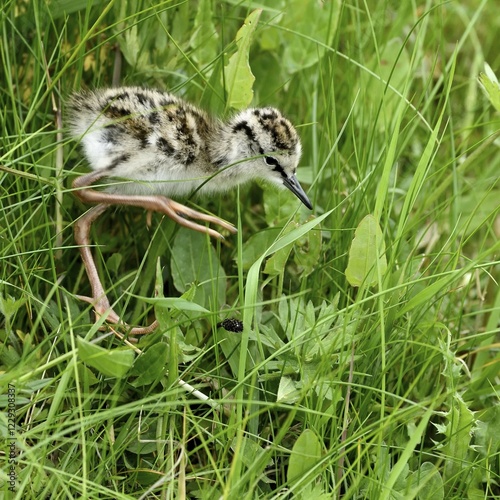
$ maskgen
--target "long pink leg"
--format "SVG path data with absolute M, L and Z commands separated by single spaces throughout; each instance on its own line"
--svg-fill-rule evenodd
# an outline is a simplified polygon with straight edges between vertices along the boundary
M 222 235 L 213 229 L 202 226 L 193 222 L 189 218 L 216 224 L 232 233 L 236 233 L 236 228 L 231 224 L 217 217 L 201 213 L 174 201 L 166 197 L 157 195 L 124 195 L 97 191 L 89 187 L 93 183 L 107 175 L 98 171 L 76 178 L 73 183 L 75 193 L 83 202 L 90 203 L 101 203 L 107 205 L 122 205 L 140 207 L 157 212 L 165 214 L 179 224 L 185 227 L 204 233 L 208 234 L 212 237 L 220 239 L 224 239 Z
M 74 229 L 75 239 L 80 248 L 81 255 L 92 290 L 92 297 L 79 296 L 79 298 L 93 304 L 97 316 L 107 315 L 106 319 L 111 323 L 121 323 L 120 317 L 112 310 L 97 271 L 90 247 L 90 228 L 93 222 L 113 204 L 134 206 L 138 206 L 165 214 L 181 225 L 188 228 L 205 233 L 216 238 L 223 238 L 221 234 L 214 230 L 190 221 L 186 217 L 193 218 L 217 224 L 235 234 L 236 229 L 230 224 L 216 217 L 198 212 L 162 196 L 131 196 L 96 191 L 89 186 L 106 175 L 100 172 L 92 172 L 76 179 L 72 185 L 76 189 L 75 193 L 83 202 L 99 203 L 76 221 Z M 156 319 L 149 327 L 133 327 L 129 333 L 133 335 L 151 333 L 158 325 Z
M 97 268 L 90 249 L 90 228 L 92 224 L 103 212 L 107 210 L 108 205 L 100 204 L 90 210 L 75 222 L 74 228 L 75 240 L 79 247 L 80 252 L 92 290 L 92 297 L 78 295 L 79 298 L 93 305 L 96 313 L 97 317 L 106 316 L 106 320 L 111 323 L 116 324 L 123 323 L 118 315 L 111 307 L 98 274 Z M 156 319 L 152 324 L 147 327 L 134 327 L 130 329 L 129 333 L 133 335 L 152 333 L 158 325 Z

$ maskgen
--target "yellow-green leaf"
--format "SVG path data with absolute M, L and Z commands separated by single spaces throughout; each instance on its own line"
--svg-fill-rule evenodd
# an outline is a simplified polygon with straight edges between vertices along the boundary
M 361 221 L 356 230 L 349 253 L 348 265 L 345 271 L 346 277 L 351 286 L 359 287 L 363 284 L 370 286 L 374 286 L 377 282 L 377 267 L 381 276 L 387 271 L 387 262 L 385 254 L 385 246 L 382 232 L 377 221 L 373 215 L 369 214 Z
M 485 64 L 485 73 L 481 73 L 479 77 L 479 82 L 481 87 L 492 104 L 497 111 L 500 112 L 500 84 L 496 76 L 491 68 L 488 64 Z
M 249 53 L 252 37 L 257 25 L 262 9 L 257 9 L 250 14 L 245 20 L 244 24 L 238 31 L 235 39 L 237 48 L 236 53 L 232 55 L 224 69 L 225 85 L 228 98 L 228 106 L 238 110 L 243 109 L 249 106 L 253 98 L 253 85 L 255 78 L 251 70 L 249 63 Z
M 287 403 L 292 404 L 296 402 L 299 398 L 300 394 L 297 388 L 297 384 L 292 378 L 287 376 L 283 376 L 280 380 L 276 402 L 281 403 Z
M 303 479 L 306 474 L 312 471 L 312 469 L 321 461 L 321 442 L 313 431 L 306 428 L 298 438 L 293 447 L 290 457 L 287 475 L 288 482 L 291 484 L 299 479 Z

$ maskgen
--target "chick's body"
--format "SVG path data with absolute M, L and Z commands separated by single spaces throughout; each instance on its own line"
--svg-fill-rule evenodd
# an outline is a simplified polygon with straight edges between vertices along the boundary
M 299 194 L 287 185 L 287 180 L 294 177 L 301 153 L 300 140 L 292 124 L 273 108 L 253 108 L 242 111 L 225 123 L 212 117 L 193 105 L 167 92 L 136 87 L 122 87 L 75 94 L 70 102 L 70 122 L 73 135 L 81 136 L 85 154 L 93 170 L 102 171 L 108 177 L 127 179 L 132 182 L 117 184 L 112 190 L 124 194 L 160 194 L 172 197 L 183 197 L 198 189 L 203 193 L 223 191 L 255 178 L 261 178 L 289 188 L 309 207 L 301 187 Z
M 206 224 L 215 224 L 231 233 L 236 233 L 236 227 L 217 217 L 194 210 L 171 199 L 188 195 L 194 191 L 208 194 L 227 190 L 252 179 L 259 178 L 289 189 L 310 209 L 311 204 L 295 175 L 301 153 L 301 144 L 297 133 L 289 121 L 275 108 L 251 108 L 240 112 L 225 122 L 211 117 L 203 111 L 167 92 L 137 87 L 123 87 L 76 93 L 69 102 L 69 120 L 73 134 L 80 139 L 92 171 L 75 179 L 73 183 L 74 193 L 81 201 L 96 205 L 75 222 L 75 236 L 92 289 L 92 297 L 79 296 L 84 300 L 93 304 L 97 317 L 104 316 L 113 324 L 122 323 L 121 318 L 111 307 L 90 249 L 90 227 L 112 205 L 140 207 L 163 214 L 183 226 L 220 239 L 224 236 Z M 148 327 L 135 327 L 129 330 L 132 335 L 152 332 L 158 324 L 156 320 Z M 106 178 L 115 179 L 105 191 L 95 190 L 91 185 Z

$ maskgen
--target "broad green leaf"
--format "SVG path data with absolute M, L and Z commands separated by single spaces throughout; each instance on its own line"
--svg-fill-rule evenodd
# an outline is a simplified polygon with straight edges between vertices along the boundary
M 229 59 L 228 63 L 224 69 L 225 83 L 227 95 L 227 102 L 229 107 L 239 110 L 249 106 L 253 98 L 253 85 L 255 78 L 251 70 L 249 63 L 249 54 L 252 37 L 255 31 L 262 9 L 257 9 L 250 14 L 245 20 L 243 25 L 237 33 L 235 41 L 236 41 L 237 51 Z
M 266 222 L 271 226 L 281 225 L 295 215 L 299 206 L 299 213 L 303 213 L 308 215 L 311 213 L 288 189 L 281 189 L 262 183 L 263 187 L 263 201 L 264 205 Z M 301 178 L 301 167 L 298 168 L 299 176 Z
M 363 284 L 370 286 L 374 286 L 377 282 L 377 267 L 382 277 L 387 269 L 387 262 L 385 254 L 385 245 L 382 232 L 374 216 L 369 214 L 361 221 L 356 230 L 349 253 L 348 265 L 345 271 L 346 277 L 351 286 L 359 287 Z
M 81 383 L 90 387 L 96 385 L 100 384 L 100 379 L 96 375 L 89 367 L 84 364 L 78 364 L 77 368 L 79 376 Z
M 235 452 L 237 451 L 239 456 L 244 464 L 248 467 L 253 466 L 265 450 L 255 440 L 244 437 L 240 439 L 234 438 L 231 445 L 231 449 Z M 271 464 L 273 459 L 269 458 L 267 462 L 269 466 Z M 239 449 L 238 446 L 238 441 L 239 443 Z
M 496 76 L 490 66 L 485 62 L 485 73 L 481 73 L 479 77 L 479 82 L 481 87 L 495 109 L 500 113 L 500 84 Z
M 169 351 L 168 346 L 165 342 L 159 342 L 149 347 L 143 354 L 142 354 L 135 359 L 130 375 L 139 377 L 131 384 L 136 387 L 152 384 L 165 374 Z
M 291 243 L 290 245 L 278 251 L 269 258 L 266 263 L 263 273 L 267 274 L 271 277 L 277 276 L 283 273 L 285 266 L 287 262 L 293 246 Z
M 240 355 L 241 335 L 231 332 L 229 332 L 222 328 L 219 328 L 214 336 L 224 355 L 234 376 L 237 377 L 239 361 L 241 356 Z
M 284 36 L 283 42 L 285 46 L 282 63 L 289 73 L 293 73 L 315 65 L 323 56 L 327 47 L 331 46 L 340 15 L 341 0 L 332 0 L 328 2 L 313 0 L 294 0 L 286 2 L 286 11 L 280 24 L 287 30 L 291 31 Z
M 299 239 L 294 247 L 294 260 L 297 266 L 299 274 L 302 276 L 307 276 L 313 272 L 317 268 L 319 260 L 321 256 L 322 240 L 321 228 L 316 228 L 318 229 L 309 232 L 301 238 Z M 312 220 L 311 216 L 308 220 Z
M 442 478 L 438 468 L 432 462 L 423 462 L 418 471 L 412 474 L 413 488 L 418 490 L 418 500 L 442 500 L 444 497 L 444 486 Z
M 281 403 L 287 403 L 291 404 L 296 402 L 298 399 L 300 394 L 296 386 L 296 382 L 291 378 L 287 376 L 283 376 L 280 380 L 276 402 Z
M 78 347 L 78 354 L 80 359 L 87 365 L 96 369 L 105 376 L 119 378 L 125 376 L 131 367 L 134 361 L 135 355 L 133 351 L 129 349 L 106 349 L 78 337 L 77 339 Z
M 308 473 L 320 462 L 322 453 L 322 446 L 320 441 L 314 432 L 306 428 L 298 438 L 294 445 L 290 456 L 287 477 L 288 482 L 291 484 L 302 478 Z
M 242 261 L 242 266 L 244 270 L 248 270 L 256 261 L 256 260 L 262 256 L 267 249 L 271 246 L 278 236 L 280 232 L 280 228 L 266 228 L 265 230 L 252 234 L 243 246 Z
M 106 267 L 107 271 L 116 274 L 118 274 L 119 268 L 121 264 L 123 259 L 123 255 L 119 252 L 115 252 L 107 259 L 106 263 Z
M 196 296 L 198 304 L 207 306 L 211 304 L 215 307 L 221 307 L 225 302 L 226 280 L 226 274 L 220 263 L 217 254 L 205 235 L 182 227 L 178 232 L 173 244 L 171 258 L 171 269 L 174 286 L 179 292 L 184 293 L 193 282 L 199 284 Z M 163 305 L 169 303 L 164 299 L 159 299 Z
M 12 368 L 18 364 L 21 357 L 14 346 L 5 343 L 0 351 L 0 363 L 8 368 Z
M 187 311 L 205 313 L 210 313 L 210 311 L 196 303 L 192 302 L 180 297 L 147 297 L 143 298 L 143 302 L 154 304 L 157 306 L 169 309 L 174 309 L 182 311 Z
M 49 10 L 52 19 L 56 19 L 63 16 L 67 16 L 70 14 L 80 10 L 84 10 L 96 5 L 99 5 L 100 10 L 102 8 L 101 4 L 108 3 L 103 0 L 52 0 L 46 4 Z
M 276 252 L 268 259 L 264 268 L 263 272 L 271 276 L 276 276 L 282 274 L 284 270 L 287 261 L 294 245 L 294 242 L 289 244 Z M 291 223 L 284 228 L 282 234 L 286 234 L 292 231 L 296 227 L 298 227 L 298 224 Z

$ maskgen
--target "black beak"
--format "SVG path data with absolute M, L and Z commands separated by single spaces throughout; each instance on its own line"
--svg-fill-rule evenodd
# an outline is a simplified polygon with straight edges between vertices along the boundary
M 298 181 L 295 175 L 291 175 L 291 176 L 284 179 L 283 183 L 292 193 L 296 195 L 299 199 L 308 209 L 312 210 L 312 205 L 308 197 Z

